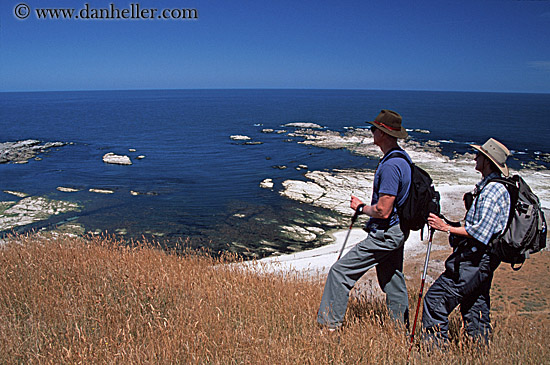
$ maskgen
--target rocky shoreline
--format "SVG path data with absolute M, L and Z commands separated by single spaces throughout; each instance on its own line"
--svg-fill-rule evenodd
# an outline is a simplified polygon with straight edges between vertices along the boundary
M 462 201 L 463 194 L 472 190 L 481 177 L 475 170 L 474 154 L 468 153 L 450 157 L 442 155 L 439 143 L 432 141 L 421 143 L 408 139 L 399 143 L 409 154 L 414 162 L 428 172 L 434 180 L 434 185 L 441 195 L 442 212 L 447 218 L 458 221 L 463 219 L 465 211 Z M 350 217 L 353 213 L 349 207 L 349 200 L 352 193 L 368 203 L 371 198 L 372 182 L 374 178 L 374 170 L 334 170 L 327 171 L 309 171 L 304 174 L 304 180 L 287 180 L 282 183 L 278 194 L 303 203 L 328 209 Z M 314 275 L 326 273 L 335 260 L 346 231 L 333 232 L 336 242 L 319 248 L 294 254 L 270 257 L 258 261 L 257 266 L 250 264 L 254 269 L 264 272 L 280 272 L 285 273 L 297 271 L 305 275 Z M 374 159 L 379 159 L 382 155 L 378 147 L 374 145 L 372 135 L 369 130 L 350 128 L 343 133 L 326 129 L 313 129 L 308 126 L 298 126 L 294 132 L 288 134 L 292 137 L 302 138 L 301 144 L 331 149 L 347 149 L 352 153 Z M 538 196 L 547 217 L 550 216 L 550 170 L 538 168 L 519 171 L 511 170 L 511 174 L 520 174 Z M 413 231 L 405 246 L 405 255 L 410 258 L 419 257 L 424 254 L 425 246 L 417 233 Z M 361 229 L 354 229 L 348 249 L 365 237 Z M 269 178 L 260 183 L 262 187 L 276 190 Z M 434 250 L 446 248 L 447 244 L 443 239 L 440 247 L 435 243 Z
M 368 202 L 371 198 L 372 181 L 374 177 L 374 170 L 337 169 L 318 171 L 310 171 L 305 163 L 296 161 L 296 170 L 303 170 L 303 179 L 291 179 L 281 182 L 267 177 L 259 183 L 260 187 L 294 201 L 303 203 L 307 206 L 328 209 L 330 214 L 323 213 L 314 217 L 304 213 L 297 214 L 285 222 L 279 221 L 276 240 L 288 242 L 282 252 L 299 252 L 307 248 L 315 248 L 335 242 L 331 235 L 340 227 L 345 227 L 352 213 L 349 207 L 349 197 L 353 194 Z M 429 172 L 442 196 L 443 213 L 451 219 L 460 220 L 463 214 L 462 194 L 472 189 L 481 176 L 474 169 L 473 154 L 443 156 L 439 142 L 420 143 L 409 139 L 399 144 L 408 152 L 415 163 Z M 379 149 L 373 144 L 372 135 L 367 129 L 349 127 L 343 132 L 333 131 L 319 125 L 310 123 L 292 123 L 282 126 L 284 130 L 261 129 L 261 133 L 280 133 L 300 144 L 330 149 L 347 149 L 352 153 L 375 161 L 381 157 Z M 0 206 L 0 231 L 5 231 L 53 217 L 63 213 L 77 212 L 84 208 L 78 204 L 39 197 L 29 197 L 22 193 L 5 191 L 18 197 L 18 201 L 2 202 Z M 55 142 L 44 143 L 34 140 L 1 143 L 0 155 L 9 157 L 9 163 L 22 163 L 49 149 L 63 146 L 69 143 Z M 246 243 L 244 237 L 229 243 L 229 250 L 244 255 L 249 258 L 258 258 L 267 255 L 281 255 L 281 249 L 275 243 L 264 240 L 255 244 Z M 546 170 L 525 169 L 520 173 L 537 194 L 546 210 L 550 209 L 550 172 Z M 64 193 L 75 193 L 118 194 L 122 193 L 112 189 L 88 187 L 58 186 L 57 191 Z M 272 223 L 262 221 L 259 216 L 235 212 L 227 221 L 230 226 L 233 218 L 245 223 L 241 226 Z M 109 152 L 102 157 L 106 164 L 132 165 L 130 157 Z M 75 217 L 70 223 L 63 222 L 63 233 L 83 234 L 85 230 Z M 244 135 L 232 135 L 229 139 L 243 145 L 247 142 L 261 142 Z M 409 254 L 417 254 L 424 249 L 420 242 L 412 241 L 407 247 Z M 156 192 L 144 192 L 129 190 L 130 195 L 156 195 Z M 124 227 L 113 231 L 121 235 L 128 234 Z M 138 156 L 137 161 L 146 156 Z M 97 233 L 96 229 L 87 233 Z M 128 152 L 137 152 L 134 148 Z
M 351 194 L 361 197 L 366 201 L 370 201 L 370 192 L 374 175 L 374 170 L 335 170 L 328 171 L 309 171 L 303 175 L 307 180 L 287 180 L 282 183 L 280 194 L 291 199 L 337 211 L 343 214 L 350 215 L 349 208 L 349 198 Z M 470 191 L 479 180 L 481 176 L 474 168 L 473 153 L 457 154 L 451 157 L 442 155 L 439 142 L 431 141 L 420 143 L 411 139 L 400 141 L 400 146 L 404 148 L 411 157 L 414 163 L 427 171 L 433 179 L 436 188 L 465 190 Z M 370 130 L 350 128 L 344 133 L 323 129 L 299 128 L 288 135 L 302 138 L 301 144 L 331 149 L 346 149 L 354 154 L 373 159 L 378 159 L 383 156 L 378 147 L 374 145 Z M 550 170 L 538 169 L 534 170 L 525 169 L 520 172 L 511 169 L 511 174 L 520 174 L 537 194 L 544 209 L 550 210 Z
M 0 201 L 0 233 L 4 234 L 9 233 L 21 227 L 48 220 L 54 216 L 81 211 L 84 207 L 79 203 L 54 199 L 41 196 L 30 196 L 24 192 L 8 190 L 2 192 L 20 199 L 16 200 Z M 39 161 L 43 159 L 38 155 L 69 145 L 73 145 L 73 142 L 44 142 L 32 139 L 28 139 L 15 142 L 6 142 L 0 143 L 0 164 L 26 164 L 32 159 Z M 63 221 L 53 229 L 64 234 L 81 235 L 85 233 L 84 227 L 77 222 L 78 217 L 72 217 L 67 222 Z M 129 156 L 115 154 L 111 152 L 103 155 L 103 162 L 108 164 L 125 165 L 131 165 L 132 161 Z M 115 194 L 114 189 L 92 188 L 86 189 L 89 193 L 103 194 Z M 72 187 L 58 186 L 56 190 L 63 193 L 78 193 L 84 189 Z M 158 195 L 154 192 L 142 192 L 131 190 L 129 195 Z M 135 160 L 143 160 L 145 155 L 138 155 Z M 94 234 L 102 233 L 101 231 L 95 230 L 87 233 Z M 116 233 L 125 234 L 124 229 L 119 229 Z M 136 149 L 129 149 L 129 152 L 136 152 Z
M 81 206 L 75 203 L 64 201 L 49 199 L 43 197 L 27 196 L 18 201 L 8 201 L 0 202 L 0 231 L 5 231 L 9 230 L 48 219 L 53 216 L 69 212 L 75 212 L 80 211 Z M 21 197 L 22 193 L 16 192 L 15 196 Z
M 70 144 L 72 143 L 60 142 L 49 142 L 42 144 L 42 142 L 37 140 L 29 140 L 31 139 L 21 141 L 0 143 L 0 164 L 7 163 L 14 163 L 19 164 L 28 163 L 29 160 L 34 158 L 39 161 L 41 157 L 35 157 L 39 154 L 44 153 L 53 148 L 59 148 Z

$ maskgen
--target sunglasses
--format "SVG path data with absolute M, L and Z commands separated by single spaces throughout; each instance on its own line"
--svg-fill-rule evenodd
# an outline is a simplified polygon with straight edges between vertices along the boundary
M 375 130 L 379 129 L 377 127 L 373 125 L 373 126 L 370 127 L 371 134 L 372 132 L 374 135 Z

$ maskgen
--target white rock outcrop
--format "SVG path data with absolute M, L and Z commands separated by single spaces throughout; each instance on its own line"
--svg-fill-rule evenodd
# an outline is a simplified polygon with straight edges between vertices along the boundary
M 0 163 L 16 163 L 18 164 L 27 163 L 29 159 L 33 158 L 38 154 L 46 152 L 48 149 L 61 147 L 68 144 L 64 142 L 49 142 L 41 145 L 39 140 L 24 140 L 24 141 L 0 143 Z M 37 160 L 41 160 L 39 157 Z
M 318 171 L 312 171 L 305 174 L 305 177 L 310 181 L 288 180 L 282 183 L 284 189 L 280 194 L 291 199 L 337 211 L 344 214 L 349 214 L 351 210 L 349 207 L 351 194 L 361 197 L 365 201 L 370 201 L 370 188 L 375 173 L 371 171 L 336 170 L 332 172 Z
M 79 204 L 64 201 L 52 200 L 41 197 L 33 197 L 31 196 L 23 199 L 16 203 L 8 207 L 0 215 L 0 231 L 11 229 L 15 227 L 21 226 L 47 219 L 53 215 L 80 210 Z
M 243 135 L 232 135 L 231 134 L 230 139 L 237 141 L 246 141 L 251 140 L 251 137 Z
M 7 190 L 2 191 L 7 194 L 13 195 L 18 197 L 20 198 L 24 198 L 28 196 L 29 195 L 23 192 L 13 191 Z
M 268 178 L 266 179 L 265 179 L 260 183 L 260 187 L 268 189 L 272 189 L 274 186 L 273 180 Z
M 67 187 L 61 187 L 62 186 L 55 188 L 59 191 L 69 193 L 76 192 L 80 191 L 78 189 Z
M 103 162 L 111 164 L 126 165 L 132 165 L 132 161 L 131 160 L 128 156 L 122 155 L 117 155 L 111 152 L 109 152 L 103 156 Z
M 319 125 L 314 123 L 300 122 L 295 122 L 291 123 L 288 123 L 282 126 L 285 127 L 305 128 L 316 129 L 322 129 L 323 127 Z
M 114 194 L 114 191 L 105 189 L 101 189 L 91 188 L 90 187 L 89 192 L 103 194 Z

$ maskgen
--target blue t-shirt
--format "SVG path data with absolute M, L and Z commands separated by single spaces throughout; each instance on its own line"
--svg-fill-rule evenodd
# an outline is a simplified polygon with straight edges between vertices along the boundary
M 413 163 L 405 151 L 401 149 L 394 149 L 390 151 L 381 159 L 375 174 L 373 186 L 373 193 L 370 205 L 374 205 L 378 202 L 380 194 L 385 194 L 395 196 L 397 204 L 394 204 L 393 212 L 388 219 L 372 218 L 368 222 L 367 227 L 372 227 L 375 225 L 379 227 L 387 227 L 395 225 L 399 222 L 396 207 L 403 204 L 408 196 L 411 180 L 411 171 L 409 163 Z M 387 158 L 393 154 L 400 154 L 404 155 L 406 159 L 399 157 Z

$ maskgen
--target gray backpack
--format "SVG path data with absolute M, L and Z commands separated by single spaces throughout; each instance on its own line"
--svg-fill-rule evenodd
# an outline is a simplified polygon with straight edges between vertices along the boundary
M 489 181 L 502 183 L 507 189 L 510 195 L 511 200 L 510 215 L 505 229 L 490 241 L 489 245 L 491 252 L 497 256 L 504 262 L 510 263 L 513 270 L 519 270 L 526 259 L 529 255 L 537 252 L 546 247 L 547 227 L 544 215 L 538 198 L 531 190 L 527 183 L 519 175 L 515 175 L 509 178 L 496 178 Z

